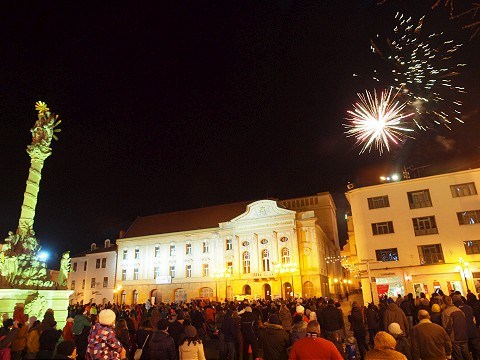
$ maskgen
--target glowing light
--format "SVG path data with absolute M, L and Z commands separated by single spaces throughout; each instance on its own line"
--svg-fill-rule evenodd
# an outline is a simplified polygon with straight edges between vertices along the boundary
M 399 179 L 399 175 L 397 174 L 393 174 L 391 178 L 393 181 L 398 181 Z
M 345 132 L 348 137 L 353 136 L 357 139 L 357 144 L 363 144 L 360 154 L 364 153 L 368 149 L 369 153 L 374 145 L 379 152 L 381 156 L 385 148 L 389 152 L 391 144 L 399 144 L 409 137 L 406 133 L 414 130 L 404 126 L 404 120 L 413 115 L 413 113 L 403 114 L 402 112 L 407 104 L 395 100 L 398 93 L 392 97 L 392 87 L 389 91 L 385 91 L 378 97 L 376 91 L 372 94 L 368 91 L 364 94 L 358 94 L 360 101 L 355 104 L 353 111 L 347 111 L 352 116 L 346 119 L 349 123 L 343 125 L 349 130 Z
M 42 251 L 38 253 L 37 258 L 41 261 L 45 262 L 48 258 L 49 257 L 49 253 L 45 251 Z

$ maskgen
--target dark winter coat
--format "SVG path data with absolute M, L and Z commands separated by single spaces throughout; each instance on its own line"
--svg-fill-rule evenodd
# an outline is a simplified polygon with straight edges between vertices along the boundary
M 336 331 L 344 328 L 344 322 L 342 314 L 334 305 L 329 304 L 328 306 L 323 309 L 321 314 L 322 318 L 321 322 L 323 326 L 323 331 Z
M 361 336 L 365 336 L 367 332 L 365 326 L 362 312 L 360 308 L 358 307 L 353 307 L 351 311 L 351 313 L 348 317 L 349 321 L 351 324 L 351 329 L 354 333 L 354 336 L 357 337 Z
M 365 311 L 365 315 L 367 323 L 368 329 L 373 330 L 378 330 L 380 326 L 379 321 L 380 323 L 380 315 L 375 309 L 369 308 Z
M 452 342 L 468 342 L 468 332 L 466 318 L 464 313 L 457 307 L 452 305 L 453 306 L 447 306 L 442 313 L 442 325 L 450 337 Z
M 267 323 L 260 333 L 260 343 L 263 350 L 263 358 L 271 360 L 288 360 L 288 355 L 287 349 L 291 344 L 291 342 L 288 334 L 281 325 L 271 324 Z
M 468 305 L 461 302 L 462 303 L 458 303 L 454 304 L 465 314 L 466 324 L 467 322 L 468 337 L 469 339 L 478 338 L 479 336 L 476 326 L 474 322 L 474 312 L 471 306 Z
M 163 331 L 160 330 L 155 332 L 149 342 L 149 350 L 151 359 L 162 360 L 177 360 L 177 353 L 173 339 L 170 335 Z
M 394 336 L 396 340 L 396 345 L 395 350 L 399 352 L 400 352 L 406 356 L 408 360 L 412 360 L 413 359 L 411 351 L 411 345 L 405 334 L 400 334 Z
M 224 342 L 227 342 L 234 343 L 236 338 L 236 327 L 233 318 L 229 315 L 225 315 L 221 327 L 221 331 L 224 337 Z
M 390 324 L 395 322 L 399 324 L 401 329 L 404 334 L 409 334 L 409 325 L 405 313 L 394 303 L 390 303 L 387 307 L 383 316 L 383 323 L 384 329 L 387 329 Z

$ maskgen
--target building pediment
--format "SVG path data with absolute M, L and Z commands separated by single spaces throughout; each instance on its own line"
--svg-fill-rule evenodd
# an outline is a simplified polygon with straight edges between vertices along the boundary
M 248 222 L 254 220 L 264 219 L 266 220 L 269 218 L 284 216 L 289 217 L 295 217 L 295 211 L 288 210 L 278 207 L 277 202 L 272 200 L 260 200 L 247 205 L 246 211 L 242 214 L 231 220 L 230 223 L 239 224 L 237 223 Z

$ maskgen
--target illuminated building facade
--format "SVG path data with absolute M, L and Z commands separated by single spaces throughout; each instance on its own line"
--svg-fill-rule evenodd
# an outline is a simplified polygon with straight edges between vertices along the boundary
M 475 293 L 480 292 L 480 201 L 477 189 L 480 183 L 480 169 L 462 171 L 353 189 L 345 193 L 351 206 L 352 216 L 353 243 L 343 252 L 350 253 L 352 262 L 357 261 L 365 301 L 369 302 L 380 294 L 392 295 L 412 293 L 417 296 L 422 292 L 429 294 L 439 289 L 448 294 L 452 290 L 457 290 L 466 295 L 468 289 Z
M 325 296 L 334 291 L 333 279 L 341 275 L 340 263 L 327 264 L 325 258 L 339 255 L 335 205 L 330 193 L 321 193 L 313 196 L 279 201 L 269 200 L 237 203 L 142 217 L 137 218 L 122 238 L 117 240 L 118 251 L 116 279 L 121 289 L 119 293 L 122 303 L 143 303 L 149 297 L 155 302 L 183 301 L 201 298 L 224 300 L 237 297 L 266 298 L 297 296 Z

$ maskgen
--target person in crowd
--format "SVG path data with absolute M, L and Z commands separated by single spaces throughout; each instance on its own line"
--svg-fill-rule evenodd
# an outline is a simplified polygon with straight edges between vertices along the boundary
M 353 334 L 353 332 L 349 332 L 346 337 L 345 340 L 345 355 L 347 356 L 343 357 L 347 360 L 359 360 L 360 358 L 360 351 L 359 351 L 357 342 Z
M 306 332 L 307 324 L 303 319 L 301 315 L 295 315 L 293 319 L 294 322 L 290 336 L 291 342 L 293 344 L 298 340 L 302 338 L 306 337 Z
M 283 300 L 279 311 L 279 319 L 283 328 L 289 333 L 291 332 L 292 328 L 292 321 L 293 323 L 292 315 L 286 306 L 285 302 Z
M 10 346 L 12 341 L 16 336 L 19 329 L 18 328 L 17 322 L 15 322 L 11 319 L 8 318 L 8 314 L 4 314 L 3 319 L 3 326 L 0 330 L 0 354 L 3 358 L 7 359 L 11 359 L 11 355 Z
M 408 360 L 412 360 L 411 347 L 410 341 L 409 340 L 403 332 L 400 327 L 398 323 L 391 323 L 388 328 L 388 333 L 391 335 L 395 338 L 396 342 L 395 350 L 403 354 L 407 357 Z M 407 301 L 409 300 L 405 300 L 403 301 Z
M 265 323 L 265 328 L 260 331 L 260 344 L 263 351 L 263 356 L 265 359 L 278 360 L 288 360 L 288 355 L 287 348 L 291 346 L 291 342 L 288 334 L 282 326 L 279 319 L 277 315 L 273 314 L 269 318 L 266 324 Z
M 442 313 L 442 325 L 451 338 L 452 344 L 452 356 L 454 360 L 472 360 L 468 347 L 468 332 L 467 321 L 465 315 L 458 307 L 454 305 L 451 297 L 446 296 L 444 299 L 445 306 L 446 306 Z
M 442 321 L 441 308 L 439 304 L 435 303 L 434 302 L 431 308 L 431 319 L 430 317 L 431 322 L 441 326 L 442 325 Z
M 319 359 L 328 360 L 326 359 L 337 360 L 344 360 L 344 359 L 333 343 L 320 337 L 320 324 L 316 321 L 312 321 L 307 324 L 307 336 L 295 342 L 293 345 L 289 355 L 289 360 Z
M 403 334 L 408 334 L 409 328 L 408 321 L 405 314 L 390 297 L 387 301 L 388 304 L 384 314 L 383 315 L 383 328 L 388 332 L 388 326 L 392 323 L 398 323 L 402 330 Z
M 243 337 L 241 329 L 241 318 L 238 311 L 234 310 L 232 314 L 232 319 L 234 323 L 235 327 L 235 360 L 242 360 L 243 358 Z
M 230 309 L 228 309 L 225 314 L 221 327 L 221 332 L 223 335 L 223 350 L 224 360 L 235 360 L 235 348 L 236 332 L 236 328 L 234 320 L 232 317 L 233 311 Z
M 414 360 L 427 359 L 444 359 L 451 358 L 452 350 L 452 343 L 450 337 L 442 326 L 432 323 L 428 311 L 424 310 L 419 310 L 418 315 L 419 323 L 413 327 L 410 335 L 411 341 L 412 356 Z
M 333 299 L 329 299 L 326 307 L 322 310 L 321 315 L 322 319 L 321 321 L 323 328 L 322 330 L 324 337 L 328 337 L 334 332 L 338 332 L 344 328 L 344 319 L 341 312 L 335 307 L 335 303 Z
M 17 317 L 17 321 L 18 330 L 16 336 L 12 339 L 11 346 L 11 360 L 20 360 L 25 349 L 26 345 L 26 340 L 28 332 L 28 328 L 27 317 L 22 312 L 21 316 Z M 14 317 L 15 319 L 15 314 Z
M 372 303 L 370 303 L 367 308 L 365 312 L 365 315 L 368 329 L 369 337 L 369 344 L 372 349 L 374 345 L 374 338 L 376 334 L 379 330 L 380 320 L 380 318 L 377 307 Z
M 75 360 L 77 356 L 76 354 L 76 350 L 75 345 L 73 341 L 63 341 L 57 345 L 55 353 L 53 359 L 71 359 Z
M 395 350 L 396 342 L 394 338 L 388 333 L 383 331 L 379 331 L 375 336 L 374 341 L 374 348 L 369 351 L 364 358 L 367 360 L 406 360 L 405 355 Z
M 178 359 L 177 355 L 177 351 L 175 347 L 174 339 L 169 335 L 168 330 L 168 320 L 163 319 L 158 322 L 157 327 L 158 330 L 154 332 L 149 341 L 149 351 L 150 359 L 154 360 L 155 359 L 174 360 Z
M 56 345 L 62 334 L 62 330 L 57 330 L 56 327 L 57 323 L 53 320 L 53 317 L 48 316 L 42 321 L 41 325 L 42 331 L 39 338 L 39 350 L 37 354 L 37 359 L 52 359 Z
M 248 350 L 250 345 L 252 351 L 252 355 L 255 360 L 258 356 L 258 334 L 258 318 L 252 313 L 252 309 L 249 305 L 244 308 L 245 312 L 241 316 L 241 328 L 243 339 L 243 358 L 248 360 Z
M 413 327 L 413 322 L 414 312 L 415 312 L 413 295 L 412 293 L 408 293 L 403 299 L 399 306 L 406 316 L 407 318 L 409 330 Z
M 129 357 L 130 351 L 132 346 L 130 338 L 130 333 L 125 318 L 121 318 L 116 322 L 115 329 L 115 333 L 116 337 L 121 344 L 124 349 L 125 349 L 127 358 Z
M 152 326 L 149 319 L 146 319 L 140 326 L 136 334 L 137 349 L 142 349 L 142 359 L 150 359 L 149 342 L 155 330 Z
M 182 325 L 178 319 L 178 315 L 174 310 L 168 317 L 168 331 L 170 335 L 171 335 L 173 339 L 175 344 L 175 348 L 179 349 L 178 348 L 180 344 L 182 335 L 184 332 L 183 326 Z
M 25 359 L 35 359 L 39 350 L 40 343 L 39 342 L 41 330 L 41 324 L 40 320 L 35 320 L 29 330 L 28 330 L 26 342 L 26 346 L 27 350 L 25 355 Z
M 87 312 L 82 306 L 77 309 L 77 314 L 75 315 L 72 330 L 73 335 L 75 344 L 77 351 L 77 360 L 84 360 L 85 358 L 88 342 L 88 337 L 91 327 L 90 319 Z
M 198 337 L 196 328 L 191 325 L 185 326 L 185 338 L 183 342 L 179 348 L 179 359 L 182 360 L 206 360 L 206 359 L 202 342 Z
M 120 342 L 117 338 L 113 327 L 116 319 L 116 314 L 110 309 L 103 309 L 98 315 L 98 322 L 92 328 L 88 337 L 87 355 L 92 359 L 126 359 L 126 351 Z
M 363 359 L 368 348 L 366 342 L 366 334 L 367 334 L 361 309 L 355 300 L 352 304 L 351 314 L 348 317 L 349 322 L 350 322 L 353 333 L 358 345 L 358 348 L 360 353 L 361 359 Z
M 74 341 L 73 334 L 73 325 L 74 319 L 70 317 L 68 318 L 67 318 L 65 326 L 64 326 L 62 335 L 64 341 Z

